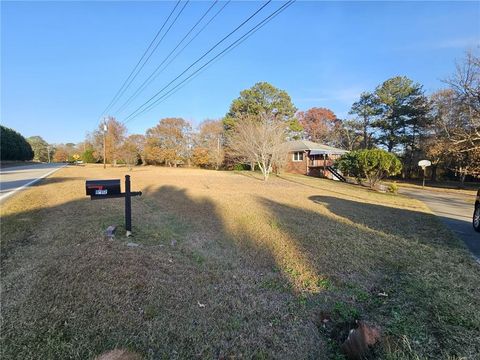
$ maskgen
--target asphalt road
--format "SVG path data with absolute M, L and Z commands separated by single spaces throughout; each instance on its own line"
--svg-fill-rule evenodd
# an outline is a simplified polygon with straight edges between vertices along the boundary
M 425 189 L 419 189 L 401 188 L 400 193 L 422 201 L 454 232 L 463 240 L 476 259 L 480 262 L 480 233 L 474 231 L 472 224 L 473 211 L 475 199 L 475 195 L 459 194 L 448 192 L 433 191 Z
M 65 164 L 49 163 L 51 164 L 32 164 L 21 166 L 14 166 L 0 169 L 0 202 L 16 193 L 18 191 L 32 185 L 52 173 L 65 166 Z

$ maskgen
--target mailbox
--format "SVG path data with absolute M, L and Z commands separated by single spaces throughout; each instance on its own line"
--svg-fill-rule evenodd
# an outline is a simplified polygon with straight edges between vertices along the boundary
M 120 195 L 121 193 L 120 183 L 120 179 L 114 179 L 110 180 L 86 180 L 86 195 L 94 197 L 108 197 L 111 195 Z
M 120 183 L 120 179 L 104 180 L 86 180 L 86 195 L 90 196 L 91 200 L 100 200 L 114 198 L 125 198 L 125 228 L 127 237 L 131 235 L 132 228 L 131 219 L 131 197 L 143 195 L 141 191 L 131 191 L 130 175 L 125 175 L 125 192 L 121 194 Z

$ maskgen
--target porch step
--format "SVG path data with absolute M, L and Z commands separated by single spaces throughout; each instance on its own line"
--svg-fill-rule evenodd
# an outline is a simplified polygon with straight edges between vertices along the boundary
M 345 177 L 344 177 L 335 169 L 331 166 L 327 166 L 327 168 L 333 175 L 334 176 L 338 179 L 343 182 L 347 182 L 346 181 Z

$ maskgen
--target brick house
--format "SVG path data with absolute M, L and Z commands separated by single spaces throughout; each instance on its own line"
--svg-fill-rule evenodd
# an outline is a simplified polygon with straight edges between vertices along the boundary
M 288 150 L 288 157 L 285 169 L 286 172 L 321 177 L 326 177 L 332 179 L 341 180 L 342 176 L 336 170 L 332 168 L 333 162 L 342 155 L 348 152 L 347 150 L 340 149 L 306 140 L 297 140 L 284 143 Z

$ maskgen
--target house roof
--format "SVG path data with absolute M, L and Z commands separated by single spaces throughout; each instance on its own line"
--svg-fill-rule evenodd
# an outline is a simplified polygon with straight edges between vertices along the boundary
M 310 151 L 310 154 L 314 155 L 315 154 L 343 154 L 349 151 L 333 147 L 327 145 L 321 144 L 306 140 L 296 140 L 294 141 L 290 141 L 285 144 L 290 152 L 297 151 Z

